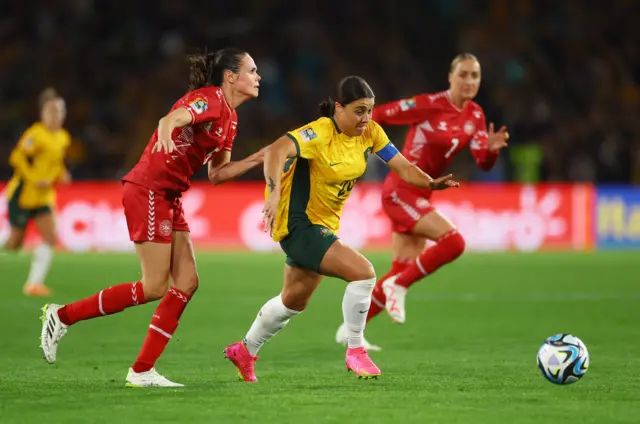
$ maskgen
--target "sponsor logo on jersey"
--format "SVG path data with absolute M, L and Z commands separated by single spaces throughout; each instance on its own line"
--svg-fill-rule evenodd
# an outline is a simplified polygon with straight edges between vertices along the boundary
M 415 98 L 410 98 L 408 99 L 404 99 L 399 102 L 401 112 L 402 111 L 406 111 L 416 107 L 416 103 Z
M 440 121 L 438 125 L 438 130 L 443 131 L 447 131 L 447 122 L 445 121 Z
M 480 111 L 474 111 L 473 114 L 476 119 L 480 119 L 482 114 L 481 113 Z
M 312 128 L 307 128 L 300 131 L 299 132 L 300 136 L 302 137 L 303 141 L 308 142 L 318 137 L 317 136 L 317 135 Z
M 188 105 L 195 113 L 200 114 L 204 112 L 208 109 L 208 105 L 207 101 L 202 98 L 197 98 Z
M 475 131 L 475 126 L 473 122 L 471 121 L 467 121 L 464 125 L 464 130 L 465 134 L 470 135 L 472 135 Z

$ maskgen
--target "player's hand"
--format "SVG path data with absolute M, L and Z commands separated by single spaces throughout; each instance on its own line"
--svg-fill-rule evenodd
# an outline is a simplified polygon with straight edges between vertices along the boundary
M 36 183 L 36 187 L 39 189 L 46 189 L 52 186 L 52 183 L 49 181 L 45 180 L 41 180 L 37 182 Z
M 171 153 L 176 149 L 175 144 L 173 140 L 169 137 L 161 137 L 159 136 L 157 141 L 154 145 L 152 149 L 152 154 L 158 152 L 163 151 L 167 154 Z
M 273 231 L 278 206 L 280 199 L 280 195 L 272 193 L 269 198 L 265 200 L 264 206 L 262 211 L 263 217 L 264 231 L 271 236 Z
M 458 187 L 460 186 L 459 182 L 452 180 L 453 175 L 450 174 L 433 180 L 432 181 L 429 188 L 432 190 L 443 190 L 452 187 Z
M 506 126 L 501 127 L 498 132 L 494 132 L 494 124 L 490 122 L 487 141 L 489 150 L 494 152 L 508 146 L 509 132 L 508 134 Z
M 72 177 L 69 171 L 65 171 L 65 172 L 61 178 L 60 177 L 60 182 L 64 184 L 68 184 L 71 183 L 72 179 Z

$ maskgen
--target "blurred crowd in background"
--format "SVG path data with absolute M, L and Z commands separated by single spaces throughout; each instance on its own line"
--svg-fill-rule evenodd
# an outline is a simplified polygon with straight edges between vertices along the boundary
M 66 98 L 68 109 L 67 127 L 74 139 L 67 161 L 75 179 L 119 179 L 136 162 L 160 118 L 185 91 L 189 80 L 185 55 L 205 46 L 212 50 L 233 44 L 252 53 L 262 77 L 260 98 L 239 107 L 239 130 L 234 147 L 234 159 L 243 157 L 317 116 L 317 103 L 332 93 L 339 78 L 349 74 L 361 75 L 374 87 L 378 104 L 414 94 L 446 90 L 449 62 L 460 51 L 475 53 L 482 65 L 483 81 L 477 101 L 484 109 L 489 121 L 508 126 L 512 141 L 494 170 L 486 175 L 476 170 L 469 154 L 457 159 L 453 171 L 462 179 L 501 181 L 580 181 L 610 183 L 640 183 L 640 27 L 635 21 L 640 14 L 640 1 L 625 0 L 586 2 L 578 0 L 486 0 L 347 1 L 299 2 L 291 0 L 203 1 L 158 0 L 152 3 L 133 0 L 5 0 L 0 22 L 0 144 L 5 157 L 0 163 L 0 180 L 9 178 L 11 171 L 6 159 L 22 132 L 37 118 L 37 95 L 44 87 L 53 86 Z M 386 172 L 379 163 L 372 163 L 366 178 L 380 180 Z M 403 142 L 406 128 L 386 128 L 399 147 Z M 243 178 L 261 179 L 262 171 L 257 168 Z

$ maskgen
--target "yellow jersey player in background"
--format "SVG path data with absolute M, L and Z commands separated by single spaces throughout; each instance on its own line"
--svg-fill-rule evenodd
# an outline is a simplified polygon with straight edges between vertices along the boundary
M 43 284 L 50 266 L 56 241 L 56 231 L 53 210 L 55 203 L 55 182 L 70 182 L 70 175 L 64 164 L 65 153 L 70 143 L 69 133 L 63 128 L 66 112 L 65 102 L 54 89 L 49 88 L 43 91 L 39 98 L 40 120 L 27 129 L 10 155 L 9 162 L 15 172 L 8 184 L 6 192 L 11 230 L 10 235 L 5 245 L 6 250 L 17 250 L 22 246 L 28 221 L 33 220 L 42 238 L 42 243 L 35 249 L 29 274 L 23 290 L 26 295 L 41 296 L 50 296 L 50 289 Z
M 383 129 L 371 119 L 374 102 L 374 92 L 361 77 L 351 76 L 343 79 L 338 86 L 337 101 L 324 101 L 320 106 L 322 118 L 288 133 L 269 146 L 265 152 L 264 169 L 267 186 L 267 197 L 263 211 L 266 231 L 270 231 L 287 256 L 284 274 L 284 286 L 281 293 L 264 305 L 243 340 L 226 347 L 224 355 L 234 363 L 245 381 L 256 382 L 254 366 L 259 348 L 288 323 L 290 319 L 303 311 L 324 275 L 338 277 L 348 283 L 342 304 L 344 322 L 349 331 L 346 368 L 362 378 L 377 377 L 382 373 L 369 357 L 364 345 L 364 329 L 376 276 L 372 265 L 363 255 L 340 241 L 336 235 L 339 228 L 342 209 L 357 179 L 364 174 L 369 154 L 375 154 L 405 181 L 416 186 L 435 189 L 459 186 L 450 175 L 434 180 L 406 159 L 389 140 Z

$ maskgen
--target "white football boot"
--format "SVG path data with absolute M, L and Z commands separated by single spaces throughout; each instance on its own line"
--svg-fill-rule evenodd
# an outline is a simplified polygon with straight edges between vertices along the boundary
M 58 315 L 58 310 L 63 306 L 56 304 L 46 304 L 42 309 L 43 313 L 41 317 L 42 324 L 41 337 L 41 346 L 45 360 L 50 364 L 54 364 L 56 361 L 57 350 L 59 342 L 66 333 L 67 332 L 68 326 L 61 322 Z
M 397 275 L 389 278 L 382 283 L 382 288 L 386 298 L 385 308 L 394 323 L 404 324 L 406 320 L 405 305 L 405 300 L 407 289 L 404 287 L 396 285 Z
M 348 333 L 347 329 L 346 324 L 342 323 L 336 334 L 336 342 L 343 345 L 348 345 Z M 377 346 L 370 343 L 364 338 L 364 344 L 365 350 L 370 351 L 380 351 L 383 349 L 379 346 Z
M 133 388 L 154 387 L 184 387 L 183 384 L 173 382 L 161 375 L 153 368 L 148 371 L 137 373 L 130 367 L 127 376 L 125 386 Z

